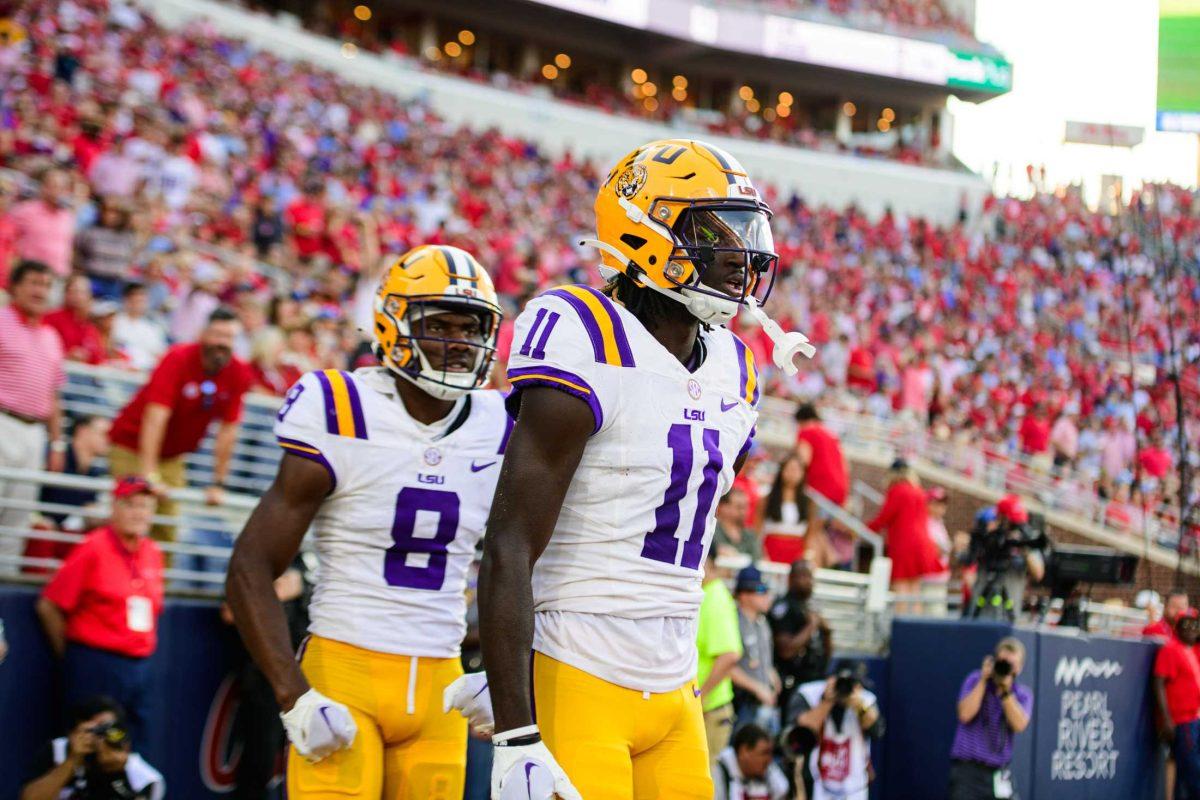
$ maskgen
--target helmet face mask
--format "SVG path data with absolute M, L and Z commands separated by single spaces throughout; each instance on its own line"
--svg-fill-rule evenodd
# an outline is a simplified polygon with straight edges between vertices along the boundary
M 403 256 L 384 274 L 375 304 L 375 352 L 383 366 L 437 399 L 454 399 L 486 383 L 493 358 L 501 316 L 493 286 L 484 269 L 466 252 L 449 246 L 422 246 Z
M 668 280 L 684 291 L 704 294 L 724 300 L 731 299 L 741 306 L 751 295 L 761 304 L 765 303 L 773 286 L 778 262 L 769 225 L 769 213 L 765 208 L 743 203 L 691 201 L 688 208 L 681 213 L 672 229 L 677 242 L 670 258 L 675 266 L 689 261 L 693 267 L 693 281 L 685 283 L 678 278 L 687 272 L 669 264 L 664 273 Z

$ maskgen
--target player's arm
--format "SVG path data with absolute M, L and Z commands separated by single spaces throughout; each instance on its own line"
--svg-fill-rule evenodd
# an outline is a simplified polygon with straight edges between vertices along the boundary
M 523 391 L 520 411 L 511 434 L 486 531 L 479 581 L 479 604 L 482 653 L 489 680 L 497 732 L 533 725 L 530 703 L 531 695 L 530 658 L 533 634 L 532 568 L 551 538 L 561 506 L 596 421 L 587 404 L 566 393 L 543 387 L 532 387 Z
M 296 661 L 283 607 L 276 594 L 273 582 L 291 566 L 306 532 L 332 485 L 329 472 L 316 462 L 287 453 L 282 458 L 277 476 L 249 518 L 233 550 L 226 583 L 227 598 L 238 630 L 253 658 L 270 683 L 281 709 L 287 712 L 310 688 Z

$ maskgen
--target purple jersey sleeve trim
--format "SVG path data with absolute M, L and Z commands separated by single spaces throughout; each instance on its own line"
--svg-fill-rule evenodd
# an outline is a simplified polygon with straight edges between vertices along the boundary
M 278 443 L 287 453 L 316 462 L 325 468 L 329 475 L 331 481 L 330 494 L 337 488 L 337 476 L 332 466 L 319 449 L 305 442 L 283 437 L 277 437 Z
M 502 455 L 505 453 L 512 430 L 516 419 L 511 415 L 506 414 L 505 419 L 505 428 L 500 443 L 497 454 Z M 507 394 L 505 400 L 507 407 Z
M 506 409 L 511 417 L 516 418 L 520 405 L 520 394 L 522 390 L 534 386 L 543 386 L 565 392 L 586 402 L 591 410 L 595 421 L 593 433 L 598 432 L 603 425 L 603 412 L 599 401 L 590 385 L 582 378 L 569 372 L 544 365 L 508 370 L 508 378 L 513 386 L 512 391 L 505 400 Z

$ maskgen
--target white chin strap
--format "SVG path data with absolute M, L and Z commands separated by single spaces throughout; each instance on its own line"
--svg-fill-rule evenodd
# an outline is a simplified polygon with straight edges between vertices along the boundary
M 635 280 L 639 285 L 648 288 L 685 305 L 692 314 L 706 324 L 724 324 L 735 316 L 740 306 L 744 306 L 759 323 L 773 343 L 773 359 L 776 366 L 790 376 L 797 374 L 796 356 L 801 355 L 811 359 L 817 352 L 806 336 L 796 331 L 786 332 L 763 311 L 757 300 L 750 294 L 742 304 L 731 298 L 721 298 L 702 292 L 692 291 L 688 286 L 669 290 L 649 281 Z M 590 246 L 610 255 L 620 263 L 630 263 L 628 257 L 616 248 L 603 241 L 592 239 L 582 239 L 579 244 Z M 601 266 L 601 274 L 607 278 L 616 271 L 609 267 Z

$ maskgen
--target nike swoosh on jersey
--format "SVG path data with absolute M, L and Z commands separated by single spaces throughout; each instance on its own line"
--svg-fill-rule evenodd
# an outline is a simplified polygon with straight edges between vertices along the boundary
M 497 463 L 497 461 L 493 461 L 478 466 L 475 462 L 472 462 L 470 468 L 472 472 L 478 472 L 491 466 Z
M 720 401 L 720 410 L 725 413 L 738 405 L 738 401 L 727 403 L 724 401 Z

